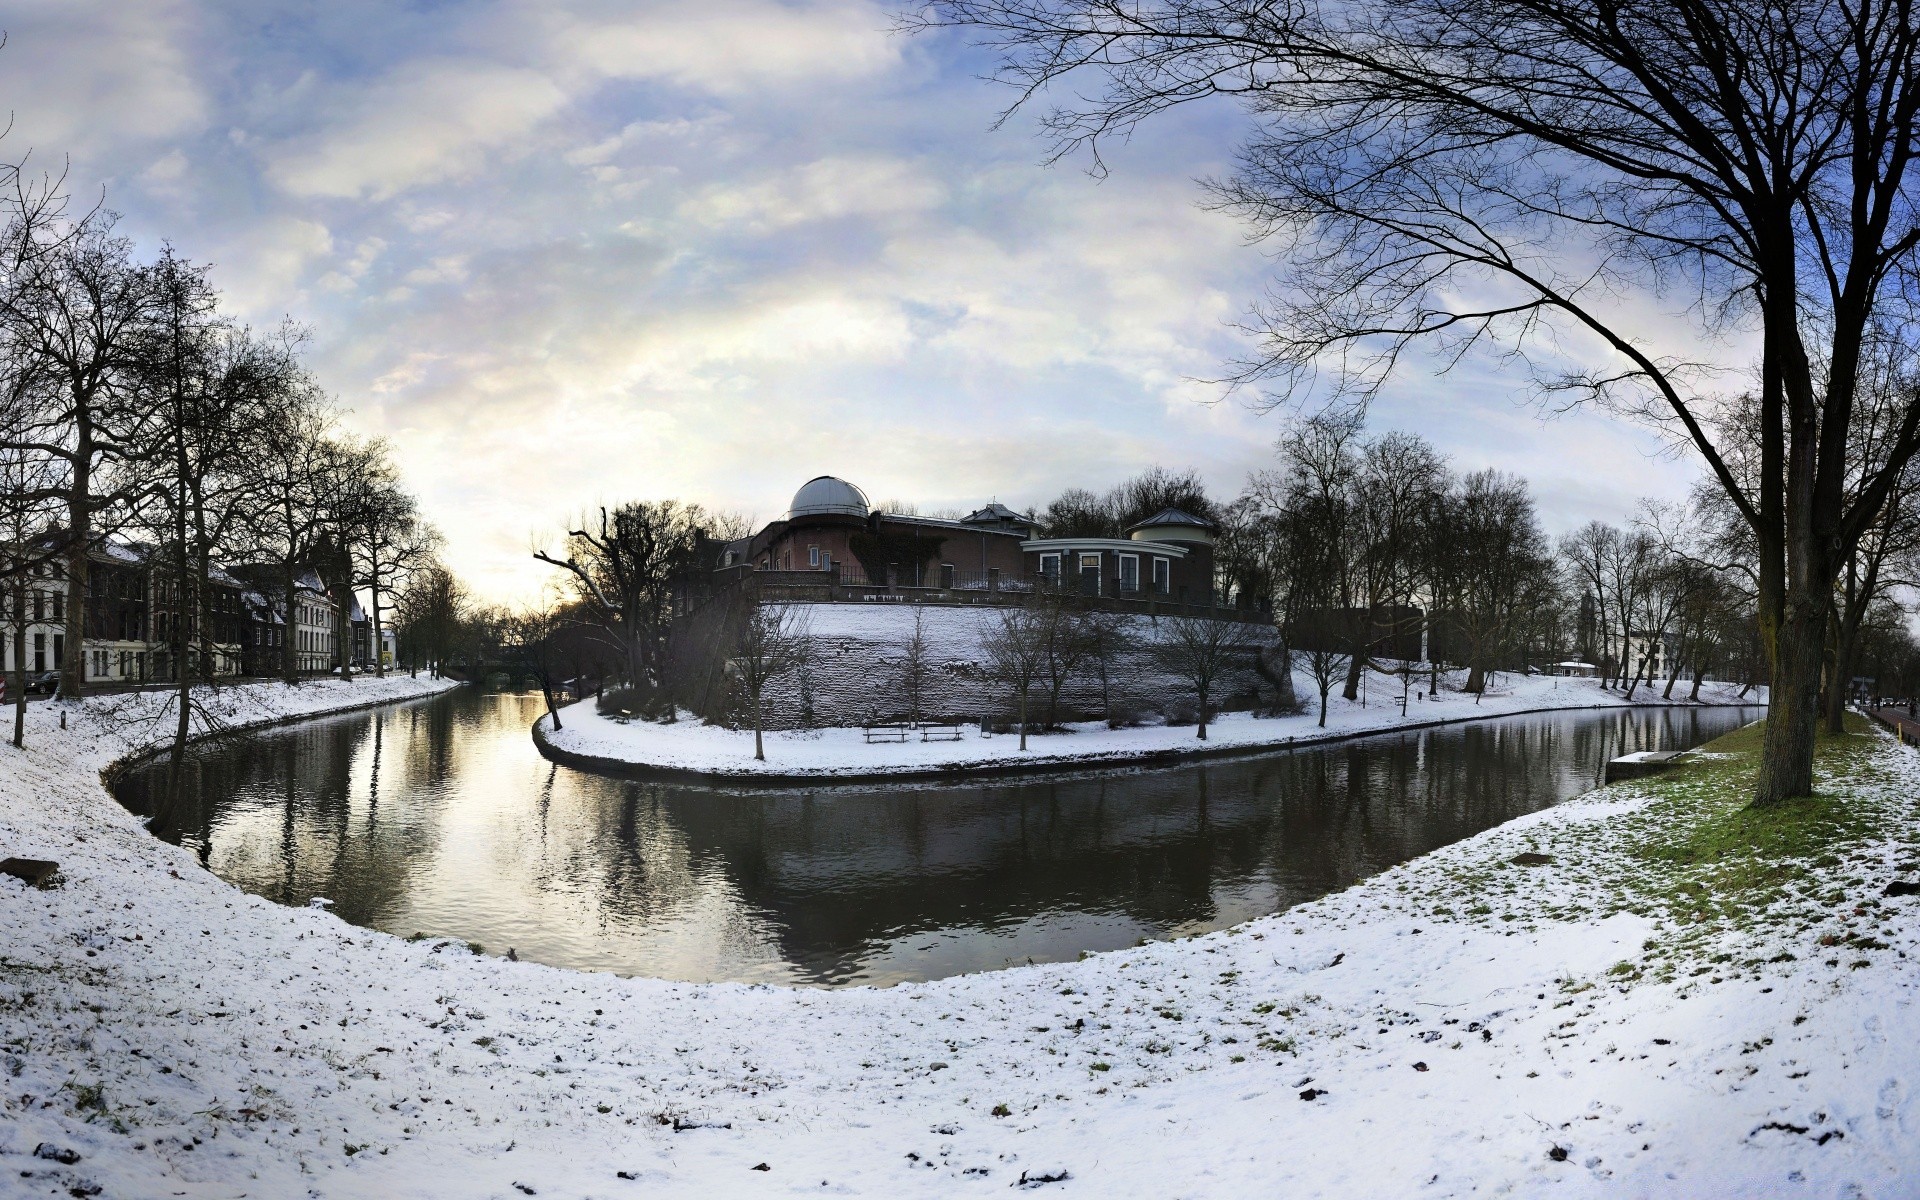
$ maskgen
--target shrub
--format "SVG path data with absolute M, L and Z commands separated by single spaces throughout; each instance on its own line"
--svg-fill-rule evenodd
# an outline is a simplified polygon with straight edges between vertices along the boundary
M 675 709 L 670 697 L 660 689 L 642 686 L 634 687 L 622 687 L 605 690 L 597 701 L 597 711 L 605 715 L 629 715 L 646 720 L 670 724 L 675 718 Z

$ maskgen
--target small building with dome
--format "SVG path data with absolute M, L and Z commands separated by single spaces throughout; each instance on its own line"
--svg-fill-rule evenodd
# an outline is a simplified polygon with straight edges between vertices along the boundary
M 827 474 L 808 480 L 796 491 L 786 513 L 751 536 L 726 545 L 717 566 L 724 570 L 831 574 L 835 582 L 943 590 L 1025 589 L 1042 580 L 1091 596 L 1211 602 L 1216 526 L 1209 520 L 1169 508 L 1129 527 L 1120 538 L 1036 538 L 1033 519 L 993 501 L 956 520 L 876 511 L 858 485 Z

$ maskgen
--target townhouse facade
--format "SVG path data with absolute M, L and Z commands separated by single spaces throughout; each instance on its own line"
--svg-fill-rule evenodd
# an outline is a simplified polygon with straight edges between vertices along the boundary
M 295 644 L 297 670 L 309 674 L 326 673 L 338 667 L 339 604 L 316 570 L 304 567 L 297 575 L 291 621 L 284 600 L 284 576 L 279 566 L 256 564 L 212 570 L 205 637 L 197 626 L 200 618 L 170 570 L 150 547 L 110 541 L 90 553 L 82 626 L 84 679 L 89 687 L 118 688 L 177 680 L 176 643 L 182 635 L 200 658 L 194 667 L 201 678 L 280 674 L 287 640 Z M 52 562 L 32 567 L 20 586 L 0 589 L 0 669 L 10 674 L 23 667 L 30 677 L 59 671 L 66 650 L 68 589 L 63 565 Z M 349 611 L 350 664 L 357 670 L 372 665 L 373 641 L 370 623 L 356 600 Z

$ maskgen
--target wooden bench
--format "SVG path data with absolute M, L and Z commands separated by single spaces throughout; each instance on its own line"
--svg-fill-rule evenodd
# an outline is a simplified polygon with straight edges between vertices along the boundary
M 960 741 L 964 739 L 963 726 L 958 722 L 931 722 L 921 724 L 922 741 Z
M 895 742 L 907 742 L 908 723 L 900 722 L 898 723 L 879 723 L 862 726 L 866 743 Z

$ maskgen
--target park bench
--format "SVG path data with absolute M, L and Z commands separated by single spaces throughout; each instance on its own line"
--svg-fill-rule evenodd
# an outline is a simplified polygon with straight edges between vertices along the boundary
M 909 725 L 903 721 L 895 723 L 875 723 L 862 726 L 866 743 L 893 742 L 906 742 Z
M 959 722 L 930 722 L 921 724 L 922 741 L 962 741 L 964 736 L 962 726 Z

